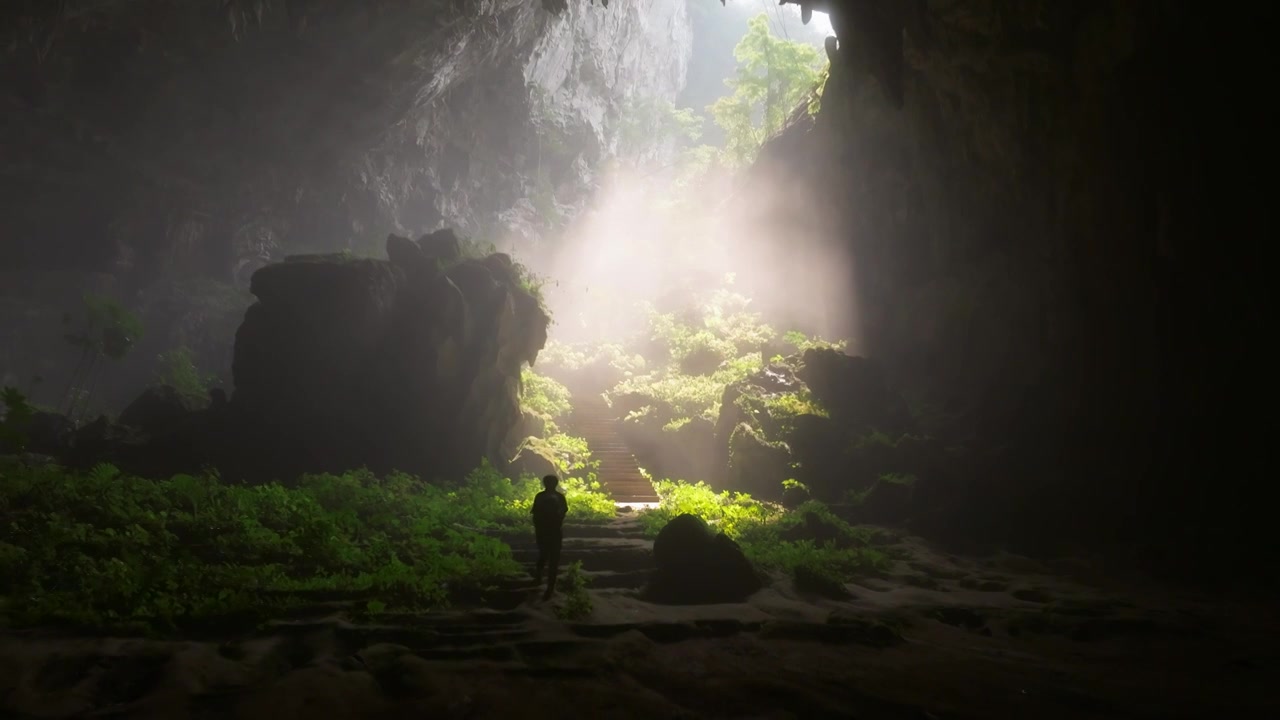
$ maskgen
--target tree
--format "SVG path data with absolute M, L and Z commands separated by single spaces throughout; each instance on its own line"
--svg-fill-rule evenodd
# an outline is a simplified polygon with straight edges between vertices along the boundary
M 738 64 L 735 76 L 725 80 L 732 93 L 719 99 L 707 108 L 715 121 L 725 132 L 725 162 L 739 166 L 752 162 L 763 142 L 781 129 L 790 113 L 816 90 L 821 80 L 825 60 L 816 48 L 809 45 L 778 38 L 771 33 L 766 16 L 762 13 L 750 19 L 747 33 L 733 50 Z

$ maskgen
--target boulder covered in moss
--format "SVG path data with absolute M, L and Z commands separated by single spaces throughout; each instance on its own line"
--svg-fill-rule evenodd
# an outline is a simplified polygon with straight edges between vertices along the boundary
M 800 391 L 805 387 L 788 363 L 773 363 L 744 379 L 726 386 L 721 398 L 720 410 L 715 426 L 715 446 L 714 467 L 719 471 L 713 477 L 727 477 L 730 461 L 732 435 L 741 423 L 753 424 L 753 419 L 744 410 L 740 398 L 753 398 Z M 761 418 L 767 424 L 772 420 L 766 415 Z M 776 424 L 772 424 L 772 430 L 780 429 Z M 769 428 L 760 428 L 769 433 Z

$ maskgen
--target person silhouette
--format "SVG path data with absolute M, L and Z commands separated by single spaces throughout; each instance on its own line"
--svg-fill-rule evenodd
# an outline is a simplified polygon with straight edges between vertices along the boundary
M 541 581 L 544 567 L 549 566 L 546 589 L 543 598 L 549 598 L 554 593 L 558 570 L 558 566 L 561 548 L 563 523 L 568 509 L 565 496 L 556 489 L 559 481 L 557 475 L 548 475 L 543 478 L 544 489 L 535 496 L 531 511 L 533 520 L 538 551 L 536 578 Z

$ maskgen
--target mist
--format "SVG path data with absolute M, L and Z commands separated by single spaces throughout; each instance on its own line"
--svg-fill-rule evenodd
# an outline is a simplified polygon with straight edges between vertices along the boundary
M 562 342 L 623 342 L 645 329 L 645 308 L 690 309 L 709 291 L 727 288 L 749 299 L 751 308 L 780 330 L 797 330 L 857 345 L 856 289 L 851 285 L 852 259 L 834 231 L 835 216 L 817 198 L 786 180 L 747 170 L 716 167 L 690 187 L 682 187 L 670 153 L 654 164 L 615 163 L 603 174 L 581 214 L 527 256 L 527 263 L 548 281 L 543 291 L 554 319 L 552 338 Z M 751 0 L 734 0 L 711 11 L 692 6 L 694 22 L 693 51 L 687 87 L 676 103 L 703 118 L 702 142 L 723 143 L 723 131 L 711 119 L 706 106 L 728 92 L 725 82 L 736 66 L 733 50 L 753 16 L 763 15 L 773 36 L 818 47 L 832 31 L 827 14 L 815 11 L 808 25 L 802 23 L 798 6 Z M 520 253 L 518 240 L 508 244 Z
M 615 171 L 604 178 L 587 207 L 544 256 L 531 258 L 530 265 L 549 280 L 544 292 L 555 323 L 551 338 L 564 342 L 621 342 L 644 329 L 646 306 L 678 310 L 697 304 L 700 294 L 724 287 L 750 298 L 751 309 L 782 330 L 795 330 L 855 342 L 856 313 L 848 254 L 830 241 L 823 209 L 806 196 L 766 177 L 741 178 L 722 171 L 696 188 L 697 201 L 673 206 L 662 199 L 668 192 L 662 181 L 640 171 Z

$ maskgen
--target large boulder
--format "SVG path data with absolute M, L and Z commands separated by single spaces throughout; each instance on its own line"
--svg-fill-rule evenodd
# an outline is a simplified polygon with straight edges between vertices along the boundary
M 753 567 L 738 545 L 724 534 L 713 532 L 701 518 L 690 514 L 683 514 L 671 520 L 659 533 L 654 542 L 653 554 L 656 567 L 647 589 L 648 595 L 653 601 L 672 604 L 701 604 L 741 602 L 761 588 L 762 584 Z
M 501 467 L 510 459 L 510 432 L 521 420 L 519 397 L 521 365 L 533 362 L 545 342 L 549 316 L 523 287 L 508 257 L 438 262 L 455 254 L 451 233 L 437 233 L 416 243 L 397 236 L 388 237 L 388 260 L 354 259 L 344 256 L 301 256 L 259 270 L 252 278 L 251 291 L 258 297 L 237 334 L 233 371 L 236 388 L 229 407 L 242 436 L 233 446 L 232 465 L 245 476 L 288 478 L 301 472 L 340 471 L 365 466 L 379 473 L 397 469 L 432 477 L 460 475 L 484 458 Z

